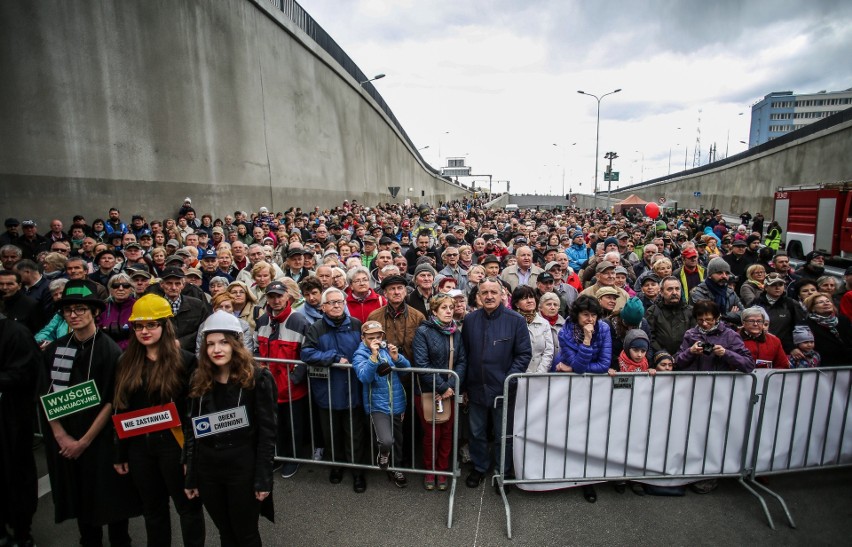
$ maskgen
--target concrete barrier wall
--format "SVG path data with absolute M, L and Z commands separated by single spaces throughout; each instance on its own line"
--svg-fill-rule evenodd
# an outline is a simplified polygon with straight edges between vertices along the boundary
M 728 165 L 683 177 L 673 176 L 665 181 L 642 186 L 635 186 L 611 193 L 622 200 L 632 193 L 647 201 L 655 201 L 664 196 L 669 202 L 676 201 L 679 208 L 700 209 L 717 208 L 725 214 L 737 217 L 744 211 L 761 212 L 770 221 L 774 210 L 774 193 L 777 188 L 798 185 L 812 185 L 852 180 L 852 121 L 848 121 Z M 701 192 L 701 197 L 695 197 L 693 192 Z
M 467 194 L 428 171 L 364 91 L 315 44 L 264 0 L 113 1 L 109 0 L 15 0 L 0 3 L 0 79 L 0 120 L 0 216 L 33 217 L 43 225 L 54 216 L 69 222 L 71 214 L 82 213 L 90 220 L 117 205 L 127 218 L 136 211 L 158 217 L 173 215 L 187 195 L 199 211 L 221 216 L 236 209 L 254 210 L 263 205 L 279 211 L 291 206 L 322 207 L 354 198 L 366 203 L 392 201 L 387 186 L 402 187 L 396 199 L 435 202 Z

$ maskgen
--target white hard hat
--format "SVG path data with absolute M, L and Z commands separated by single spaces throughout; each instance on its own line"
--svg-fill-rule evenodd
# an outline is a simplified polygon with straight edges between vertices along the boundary
M 239 319 L 232 314 L 222 310 L 219 310 L 209 316 L 202 327 L 202 335 L 206 335 L 213 332 L 224 332 L 238 334 L 242 334 L 242 328 Z

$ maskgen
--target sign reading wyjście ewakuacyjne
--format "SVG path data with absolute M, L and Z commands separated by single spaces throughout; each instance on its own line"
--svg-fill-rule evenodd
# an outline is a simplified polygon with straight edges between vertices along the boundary
M 101 398 L 94 380 L 89 380 L 61 390 L 49 393 L 40 397 L 40 398 L 47 420 L 52 421 L 89 408 L 99 406 L 101 402 Z

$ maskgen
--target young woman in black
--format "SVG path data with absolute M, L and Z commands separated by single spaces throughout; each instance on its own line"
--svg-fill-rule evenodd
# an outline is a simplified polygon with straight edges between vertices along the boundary
M 148 294 L 135 301 L 129 320 L 132 333 L 126 350 L 119 360 L 114 399 L 114 406 L 120 424 L 125 413 L 149 409 L 150 414 L 163 411 L 161 405 L 174 404 L 170 410 L 178 416 L 186 410 L 190 376 L 196 365 L 196 358 L 192 353 L 179 349 L 174 328 L 169 318 L 173 316 L 170 304 L 161 296 Z M 121 475 L 129 474 L 142 499 L 147 536 L 147 544 L 153 546 L 169 546 L 171 541 L 169 498 L 173 501 L 180 520 L 183 544 L 187 546 L 203 546 L 205 542 L 205 527 L 202 505 L 200 499 L 188 499 L 183 492 L 184 474 L 182 463 L 183 431 L 179 424 L 175 427 L 139 434 L 121 439 L 116 435 L 116 454 L 114 468 Z
M 256 366 L 251 355 L 242 343 L 242 330 L 239 320 L 228 312 L 218 311 L 209 317 L 202 327 L 203 341 L 198 367 L 192 378 L 190 389 L 190 419 L 185 424 L 186 495 L 190 499 L 200 498 L 218 529 L 222 546 L 253 546 L 262 545 L 257 522 L 261 513 L 272 521 L 274 516 L 271 497 L 277 425 L 277 388 L 270 371 Z

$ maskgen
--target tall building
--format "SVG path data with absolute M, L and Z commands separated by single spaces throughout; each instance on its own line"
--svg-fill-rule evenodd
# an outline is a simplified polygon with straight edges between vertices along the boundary
M 846 90 L 833 92 L 821 91 L 814 93 L 797 95 L 790 91 L 773 92 L 766 95 L 763 99 L 752 106 L 749 142 L 749 147 L 753 147 L 803 127 L 808 124 L 825 117 L 829 116 L 852 106 L 852 88 Z

